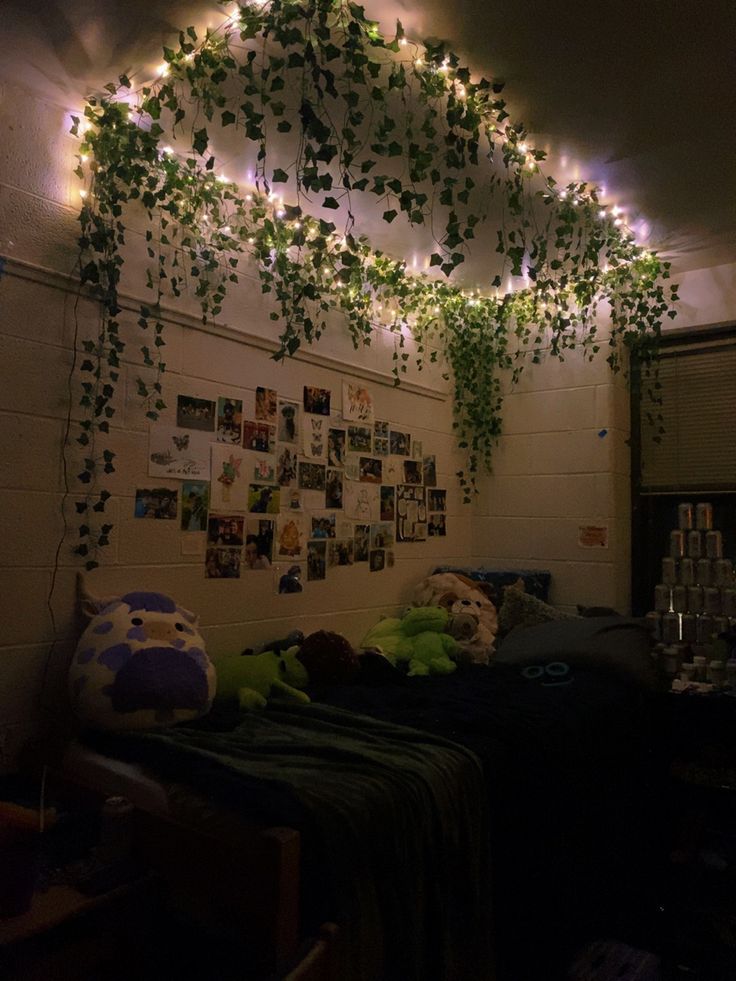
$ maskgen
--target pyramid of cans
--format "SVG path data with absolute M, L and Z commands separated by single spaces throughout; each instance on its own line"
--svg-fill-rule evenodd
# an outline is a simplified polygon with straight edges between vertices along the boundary
M 714 637 L 736 625 L 736 585 L 733 560 L 724 557 L 722 532 L 713 528 L 713 509 L 710 503 L 683 503 L 678 506 L 678 528 L 671 530 L 669 555 L 662 559 L 662 582 L 655 587 L 655 610 L 646 616 L 654 635 L 661 643 L 688 646 L 708 645 Z

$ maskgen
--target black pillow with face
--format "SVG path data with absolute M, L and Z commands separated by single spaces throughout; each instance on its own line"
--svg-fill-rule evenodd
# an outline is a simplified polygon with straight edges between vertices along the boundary
M 529 665 L 522 669 L 521 673 L 524 678 L 531 681 L 536 681 L 544 687 L 556 687 L 571 684 L 573 680 L 570 667 L 567 663 L 559 661 L 553 661 L 543 665 Z

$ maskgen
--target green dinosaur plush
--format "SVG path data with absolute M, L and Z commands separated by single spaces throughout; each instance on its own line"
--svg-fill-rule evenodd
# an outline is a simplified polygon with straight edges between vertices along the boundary
M 449 614 L 443 607 L 414 607 L 402 618 L 388 618 L 381 621 L 371 629 L 361 643 L 362 648 L 378 648 L 393 664 L 407 664 L 409 676 L 435 674 L 449 674 L 456 670 L 456 663 L 450 659 L 460 648 L 456 640 L 445 631 L 449 620 Z
M 308 695 L 299 689 L 307 685 L 309 680 L 307 670 L 297 657 L 300 646 L 296 645 L 281 652 L 267 651 L 254 655 L 225 655 L 215 660 L 217 679 L 217 700 L 237 700 L 241 709 L 260 709 L 265 707 L 269 698 L 273 696 L 285 697 L 306 703 L 310 701 Z

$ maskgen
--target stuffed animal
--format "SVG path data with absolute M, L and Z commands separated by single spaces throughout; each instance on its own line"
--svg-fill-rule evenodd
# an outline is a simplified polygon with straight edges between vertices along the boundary
M 223 655 L 216 660 L 218 702 L 236 699 L 242 710 L 265 708 L 270 697 L 279 696 L 306 703 L 311 700 L 301 689 L 308 684 L 309 677 L 306 669 L 297 656 L 299 649 L 296 645 L 284 651 L 265 651 L 259 654 L 241 655 Z
M 335 683 L 346 684 L 351 682 L 359 670 L 359 663 L 357 655 L 346 638 L 334 632 L 321 630 L 311 634 L 302 641 L 298 659 L 306 667 L 311 683 Z
M 407 664 L 409 676 L 452 673 L 457 668 L 451 657 L 460 650 L 457 641 L 445 631 L 449 620 L 448 612 L 440 607 L 428 606 L 411 608 L 403 618 L 386 618 L 375 625 L 364 638 L 360 646 L 364 648 L 376 648 L 395 664 Z
M 198 630 L 197 618 L 163 594 L 151 592 L 133 592 L 98 601 L 87 593 L 79 579 L 80 609 L 91 618 L 79 641 L 69 669 L 69 692 L 73 709 L 80 720 L 95 727 L 118 730 L 166 726 L 200 717 L 209 710 L 215 693 L 215 670 L 205 651 L 204 641 Z
M 440 573 L 428 577 L 419 583 L 414 592 L 413 603 L 419 608 L 429 605 L 437 606 L 447 611 L 451 618 L 448 630 L 456 639 L 460 648 L 459 660 L 469 663 L 486 664 L 494 652 L 495 635 L 498 629 L 498 620 L 496 608 L 478 584 L 466 577 L 453 573 Z

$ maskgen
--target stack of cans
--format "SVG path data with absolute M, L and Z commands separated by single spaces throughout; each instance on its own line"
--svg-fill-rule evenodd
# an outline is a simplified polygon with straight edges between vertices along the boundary
M 678 527 L 669 533 L 669 554 L 663 557 L 661 583 L 655 587 L 654 610 L 645 616 L 656 641 L 666 644 L 683 644 L 693 647 L 709 644 L 714 636 L 736 627 L 736 583 L 733 560 L 724 556 L 722 532 L 714 527 L 712 503 L 683 503 L 678 506 Z

